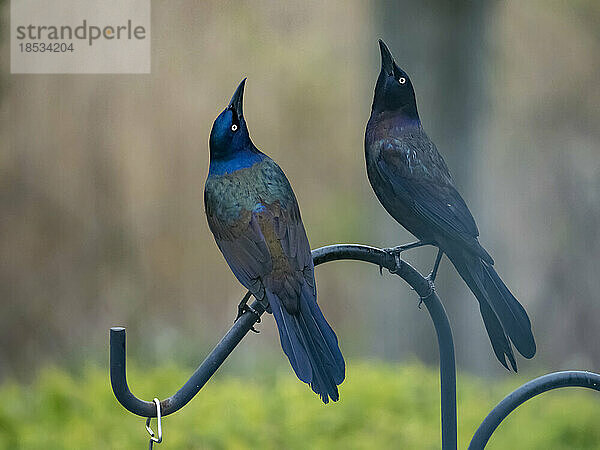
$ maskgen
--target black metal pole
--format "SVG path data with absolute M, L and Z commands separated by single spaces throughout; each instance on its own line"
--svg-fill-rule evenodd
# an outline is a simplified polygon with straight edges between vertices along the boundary
M 360 245 L 341 244 L 319 248 L 312 252 L 315 265 L 337 260 L 357 260 L 367 262 L 386 268 L 404 279 L 417 293 L 425 304 L 434 324 L 438 339 L 440 355 L 442 436 L 442 448 L 450 450 L 456 449 L 456 432 L 457 428 L 456 411 L 456 378 L 453 339 L 449 323 L 443 306 L 433 288 L 425 278 L 408 263 L 401 261 L 398 268 L 395 259 L 390 253 L 377 248 Z M 206 383 L 250 329 L 258 320 L 257 315 L 247 311 L 232 327 L 184 385 L 173 396 L 161 401 L 162 416 L 174 413 L 190 401 Z M 156 417 L 156 405 L 152 402 L 140 400 L 129 389 L 126 377 L 126 354 L 125 329 L 121 327 L 113 327 L 110 331 L 110 367 L 112 388 L 117 399 L 127 410 L 143 417 Z M 262 305 L 255 301 L 252 305 L 261 315 L 264 311 Z
M 526 383 L 514 391 L 502 400 L 486 417 L 477 430 L 469 446 L 469 450 L 479 450 L 484 448 L 491 436 L 503 420 L 513 411 L 524 402 L 540 394 L 554 389 L 568 387 L 582 387 L 600 391 L 600 375 L 598 374 L 585 371 L 563 371 L 548 374 L 535 379 Z
M 259 320 L 255 314 L 249 312 L 240 317 L 188 380 L 173 396 L 161 401 L 161 415 L 165 416 L 176 412 L 188 403 L 199 391 L 216 371 L 251 328 Z M 111 383 L 114 394 L 120 403 L 129 411 L 143 417 L 156 417 L 156 405 L 152 402 L 140 400 L 131 392 L 128 386 L 126 374 L 126 332 L 124 327 L 111 327 L 110 332 L 110 365 Z M 264 310 L 261 304 L 256 301 L 251 306 L 262 315 Z
M 426 306 L 433 322 L 436 331 L 439 351 L 440 366 L 441 412 L 442 446 L 443 450 L 450 449 L 457 450 L 457 417 L 456 394 L 456 373 L 454 347 L 451 329 L 444 307 L 435 292 L 433 296 L 423 299 L 423 302 Z
M 445 309 L 434 289 L 424 277 L 409 264 L 404 261 L 400 261 L 400 267 L 396 267 L 396 260 L 390 253 L 377 248 L 357 245 L 342 244 L 323 247 L 313 251 L 313 257 L 315 265 L 334 260 L 358 260 L 373 263 L 384 267 L 401 277 L 415 290 L 426 306 L 434 325 L 438 341 L 440 361 L 441 407 L 442 450 L 453 450 L 457 448 L 457 418 L 456 395 L 456 373 L 454 347 L 451 329 Z

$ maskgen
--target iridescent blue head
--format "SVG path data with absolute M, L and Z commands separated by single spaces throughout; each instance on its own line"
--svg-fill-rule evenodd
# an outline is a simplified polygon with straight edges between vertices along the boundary
M 396 63 L 391 53 L 385 43 L 380 38 L 379 42 L 381 54 L 381 70 L 377 80 L 372 108 L 372 114 L 389 111 L 396 112 L 407 119 L 419 122 L 415 95 L 413 86 L 409 77 Z
M 265 156 L 256 149 L 250 138 L 243 112 L 243 96 L 246 79 L 243 79 L 237 88 L 229 104 L 223 112 L 216 118 L 212 128 L 209 141 L 210 153 L 210 173 L 217 174 L 230 173 L 239 169 L 250 166 L 259 161 Z
M 246 122 L 243 115 L 243 96 L 246 79 L 243 79 L 237 88 L 229 104 L 221 114 L 215 120 L 211 131 L 209 143 L 211 159 L 228 159 L 237 152 L 244 149 L 251 144 Z

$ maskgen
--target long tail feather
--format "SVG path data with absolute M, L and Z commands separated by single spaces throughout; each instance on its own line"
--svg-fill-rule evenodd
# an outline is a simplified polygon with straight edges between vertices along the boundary
M 509 340 L 506 335 L 498 318 L 487 302 L 480 302 L 480 311 L 495 354 L 497 358 L 505 368 L 510 370 L 505 360 L 508 359 L 513 370 L 517 373 L 517 366 L 512 347 Z
M 340 398 L 337 387 L 345 378 L 345 363 L 338 345 L 337 337 L 325 319 L 317 304 L 312 289 L 305 285 L 302 289 L 300 297 L 300 308 L 296 314 L 290 314 L 283 305 L 278 296 L 267 290 L 267 296 L 278 327 L 282 347 L 299 379 L 310 385 L 314 392 L 320 396 L 324 403 L 328 403 L 329 399 L 336 401 Z
M 505 355 L 516 372 L 516 364 L 510 341 L 519 352 L 526 358 L 532 358 L 536 351 L 536 345 L 531 329 L 531 323 L 524 309 L 502 281 L 493 267 L 476 256 L 462 251 L 455 251 L 447 254 L 459 273 L 478 300 L 483 320 L 495 353 L 500 362 L 508 368 L 505 359 Z

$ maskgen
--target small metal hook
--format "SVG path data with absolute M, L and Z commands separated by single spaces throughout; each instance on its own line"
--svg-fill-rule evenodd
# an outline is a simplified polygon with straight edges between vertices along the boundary
M 160 402 L 158 398 L 154 398 L 153 400 L 156 405 L 157 423 L 157 437 L 154 432 L 150 427 L 151 417 L 147 418 L 145 427 L 147 431 L 150 436 L 149 446 L 149 450 L 152 450 L 154 442 L 158 444 L 162 442 L 162 435 L 161 412 L 161 406 Z

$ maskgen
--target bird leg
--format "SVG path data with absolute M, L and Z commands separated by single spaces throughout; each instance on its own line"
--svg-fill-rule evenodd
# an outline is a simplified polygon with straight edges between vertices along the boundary
M 400 256 L 402 252 L 412 249 L 417 248 L 428 245 L 434 245 L 434 241 L 424 240 L 421 240 L 414 242 L 386 249 L 384 250 L 388 253 L 394 256 L 396 264 L 396 268 L 394 270 L 390 270 L 390 273 L 396 273 L 399 269 L 401 264 L 401 260 Z M 380 270 L 381 273 L 381 267 Z
M 420 296 L 418 306 L 419 309 L 421 309 L 421 306 L 424 300 L 426 300 L 431 297 L 431 296 L 435 291 L 435 287 L 434 283 L 432 279 L 430 279 L 430 276 L 427 276 L 426 279 L 428 283 L 429 287 L 429 291 L 427 295 L 423 296 Z
M 433 241 L 427 240 L 420 240 L 418 241 L 394 247 L 385 250 L 389 253 L 401 253 L 407 250 L 429 245 L 434 245 Z
M 237 315 L 234 321 L 234 323 L 245 313 L 248 311 L 256 315 L 257 318 L 256 323 L 260 323 L 261 321 L 260 315 L 253 307 L 248 304 L 248 301 L 252 295 L 251 292 L 247 292 L 243 298 L 238 305 L 238 310 Z M 255 329 L 254 325 L 249 329 L 256 333 L 261 333 Z
M 418 306 L 420 310 L 423 301 L 431 296 L 435 290 L 435 286 L 434 283 L 440 263 L 443 256 L 443 252 L 439 247 L 435 262 L 432 270 L 426 278 L 428 282 L 430 290 L 428 294 L 424 297 L 420 297 L 420 300 Z
M 429 281 L 434 282 L 437 275 L 438 270 L 441 260 L 443 256 L 443 252 L 442 250 L 438 248 L 438 252 L 436 258 L 433 268 L 429 275 L 428 274 L 427 278 Z

